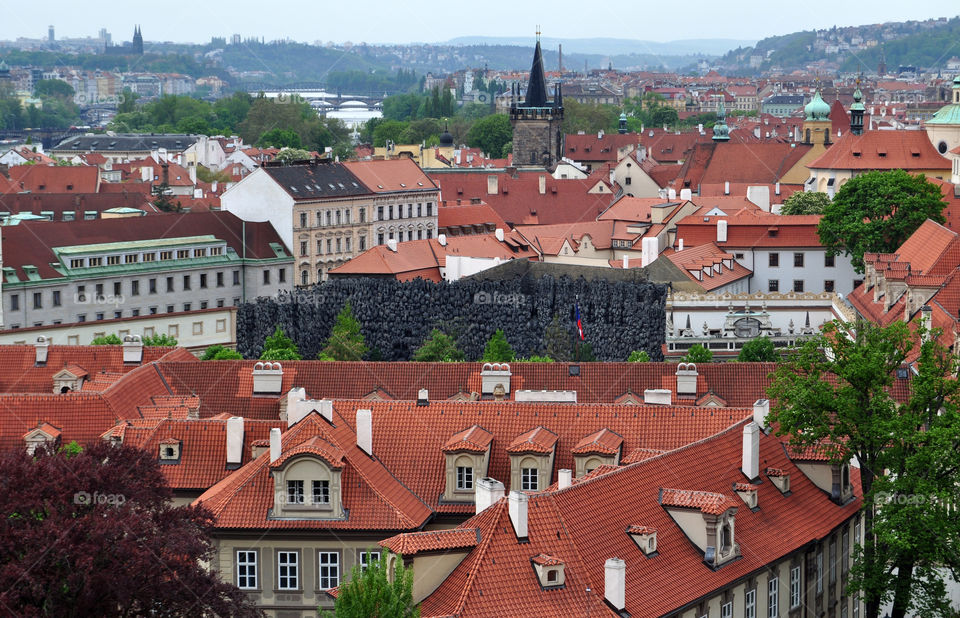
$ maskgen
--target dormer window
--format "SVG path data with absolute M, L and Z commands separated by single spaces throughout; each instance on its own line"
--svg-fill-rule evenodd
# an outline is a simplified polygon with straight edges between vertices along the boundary
M 576 477 L 579 478 L 591 472 L 602 465 L 615 466 L 619 464 L 623 440 L 622 436 L 605 428 L 581 439 L 572 450 L 574 456 L 576 472 Z
M 288 450 L 270 466 L 274 482 L 274 503 L 267 516 L 272 519 L 345 519 L 346 515 L 341 500 L 341 474 L 344 462 L 344 454 L 338 447 L 318 436 Z
M 304 480 L 289 480 L 287 483 L 287 504 L 304 504 Z
M 565 565 L 563 561 L 556 557 L 546 554 L 541 553 L 531 558 L 531 562 L 537 575 L 539 583 L 543 589 L 557 589 L 562 588 L 565 584 Z
M 330 484 L 329 480 L 312 480 L 312 503 L 318 505 L 330 505 Z
M 651 558 L 658 555 L 657 546 L 657 529 L 648 526 L 638 525 L 632 525 L 627 528 L 627 533 L 646 557 Z
M 667 512 L 684 533 L 703 553 L 705 563 L 712 568 L 717 568 L 741 555 L 735 539 L 735 516 L 737 509 L 735 501 L 723 494 L 710 492 L 672 489 L 661 489 L 660 502 Z M 701 517 L 690 517 L 697 511 Z
M 490 454 L 490 446 L 493 438 L 493 434 L 476 424 L 452 436 L 442 447 L 446 463 L 445 488 L 441 501 L 446 502 L 474 502 L 475 478 L 486 476 Z
M 457 491 L 469 491 L 473 490 L 473 466 L 457 466 L 456 470 L 457 478 Z
M 182 444 L 180 440 L 173 438 L 169 438 L 159 442 L 159 464 L 174 464 L 179 463 L 180 459 Z
M 539 491 L 550 484 L 552 474 L 556 443 L 558 439 L 557 435 L 543 427 L 539 426 L 519 436 L 508 446 L 507 450 L 511 460 L 511 489 L 523 491 Z
M 521 469 L 521 491 L 538 491 L 539 487 L 539 470 L 535 467 L 531 467 L 529 468 L 525 467 Z

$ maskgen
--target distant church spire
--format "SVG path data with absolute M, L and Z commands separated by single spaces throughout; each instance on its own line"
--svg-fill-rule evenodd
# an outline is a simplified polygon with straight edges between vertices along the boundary
M 525 107 L 547 107 L 547 94 L 544 68 L 541 48 L 538 31 L 532 67 L 530 74 L 530 78 L 526 93 L 524 104 Z

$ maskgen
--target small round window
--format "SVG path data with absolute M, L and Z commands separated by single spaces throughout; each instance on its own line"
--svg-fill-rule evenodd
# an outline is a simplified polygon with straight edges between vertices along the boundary
M 940 141 L 937 146 L 937 148 L 940 154 L 945 154 L 947 151 L 947 145 L 945 141 Z

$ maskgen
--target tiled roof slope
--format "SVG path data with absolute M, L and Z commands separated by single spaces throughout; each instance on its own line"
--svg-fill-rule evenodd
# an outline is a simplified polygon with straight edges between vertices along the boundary
M 279 166 L 268 166 L 262 168 L 275 182 L 295 200 L 307 201 L 324 198 L 370 195 L 371 190 L 367 187 L 342 164 L 330 162 L 319 162 L 314 160 L 307 164 L 302 164 Z
M 64 444 L 75 441 L 82 445 L 88 444 L 98 439 L 104 430 L 117 423 L 115 412 L 100 393 L 86 393 L 79 392 L 66 394 L 8 393 L 0 395 L 0 450 L 7 451 L 24 447 L 23 435 L 42 423 L 50 423 L 61 430 L 61 439 Z
M 551 603 L 563 603 L 558 616 L 592 616 L 610 614 L 603 600 L 605 560 L 616 556 L 626 562 L 626 610 L 632 617 L 661 617 L 719 590 L 812 542 L 821 539 L 859 511 L 860 498 L 838 507 L 787 458 L 776 436 L 760 434 L 760 460 L 791 475 L 791 495 L 783 496 L 771 482 L 759 484 L 757 511 L 739 507 L 736 513 L 736 539 L 744 556 L 715 570 L 705 566 L 703 553 L 692 544 L 658 501 L 663 487 L 695 488 L 707 494 L 730 495 L 733 484 L 744 480 L 739 468 L 744 421 L 702 441 L 558 490 L 530 495 L 528 517 L 528 543 L 518 544 L 503 500 L 462 524 L 462 528 L 479 529 L 483 541 L 421 605 L 422 616 L 470 615 L 493 616 L 528 610 L 534 614 L 550 613 Z M 567 585 L 563 590 L 544 592 L 529 561 L 541 552 L 564 560 Z M 646 558 L 625 530 L 638 522 L 657 530 L 658 556 Z M 681 582 L 677 573 L 686 574 Z
M 381 546 L 388 548 L 392 552 L 407 557 L 411 557 L 419 553 L 444 550 L 466 549 L 475 547 L 480 541 L 480 535 L 478 530 L 469 528 L 453 528 L 455 529 L 417 532 L 400 534 L 380 542 Z
M 734 215 L 705 217 L 693 214 L 677 222 L 677 240 L 682 238 L 688 247 L 714 242 L 720 247 L 821 247 L 817 230 L 821 215 L 776 215 L 760 211 L 743 210 Z M 727 220 L 727 241 L 722 243 L 717 240 L 717 224 L 719 220 Z
M 140 192 L 110 193 L 99 192 L 82 194 L 68 193 L 14 193 L 0 196 L 0 210 L 14 214 L 28 212 L 39 215 L 43 211 L 52 211 L 54 220 L 61 220 L 65 211 L 73 211 L 78 220 L 82 220 L 86 211 L 96 211 L 100 213 L 113 208 L 135 208 L 153 214 L 160 212 L 152 203 L 152 198 L 149 194 Z
M 680 251 L 668 250 L 664 256 L 681 269 L 687 277 L 707 291 L 716 289 L 752 275 L 752 271 L 743 266 L 735 260 L 733 255 L 719 249 L 715 243 L 710 242 Z M 697 278 L 692 271 L 704 272 L 706 270 L 711 273 Z M 716 272 L 719 267 L 720 271 Z
M 398 158 L 398 159 L 370 161 L 349 161 L 342 164 L 345 168 L 355 176 L 373 193 L 383 193 L 437 190 L 437 186 L 412 159 Z
M 8 171 L 11 192 L 15 193 L 28 191 L 32 193 L 96 193 L 100 185 L 99 168 L 92 166 L 58 166 L 22 165 L 11 167 Z
M 903 169 L 908 170 L 944 170 L 948 175 L 951 168 L 951 162 L 939 154 L 924 131 L 864 131 L 860 136 L 849 132 L 844 134 L 822 155 L 807 166 L 811 169 L 873 170 Z

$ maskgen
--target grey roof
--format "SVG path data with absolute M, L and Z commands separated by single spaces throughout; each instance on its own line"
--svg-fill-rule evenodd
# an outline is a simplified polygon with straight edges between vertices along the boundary
M 264 166 L 264 171 L 290 195 L 297 200 L 362 195 L 374 193 L 367 187 L 342 164 L 333 162 L 310 161 L 284 166 Z
M 803 95 L 775 95 L 766 98 L 761 102 L 764 104 L 779 104 L 802 105 L 805 99 Z
M 116 151 L 120 152 L 135 151 L 148 152 L 162 148 L 171 151 L 178 152 L 184 150 L 199 140 L 201 136 L 182 134 L 120 134 L 114 135 L 99 134 L 95 135 L 80 135 L 67 138 L 51 149 L 57 151 L 93 152 L 105 152 Z

